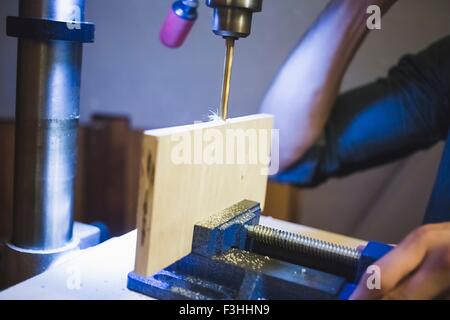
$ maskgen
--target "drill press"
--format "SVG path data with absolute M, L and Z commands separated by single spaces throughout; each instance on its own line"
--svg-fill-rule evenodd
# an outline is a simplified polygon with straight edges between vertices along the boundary
M 228 116 L 228 111 L 230 87 L 234 50 L 235 40 L 249 36 L 251 32 L 252 18 L 254 12 L 260 12 L 262 9 L 262 0 L 207 0 L 206 4 L 213 9 L 213 31 L 216 35 L 221 36 L 225 39 L 226 47 L 226 51 L 224 67 L 224 72 L 222 88 L 222 93 L 220 109 L 220 115 L 223 120 L 226 120 Z

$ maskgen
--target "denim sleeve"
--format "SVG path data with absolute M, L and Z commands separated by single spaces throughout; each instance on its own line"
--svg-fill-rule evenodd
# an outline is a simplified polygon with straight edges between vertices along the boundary
M 321 140 L 307 152 L 305 156 L 290 168 L 272 177 L 275 181 L 301 186 L 316 186 L 331 177 L 344 176 L 355 172 L 384 164 L 409 155 L 416 151 L 428 148 L 447 137 L 450 123 L 450 36 L 447 36 L 416 55 L 408 55 L 402 58 L 398 64 L 390 70 L 388 76 L 375 82 L 350 91 L 339 96 Z

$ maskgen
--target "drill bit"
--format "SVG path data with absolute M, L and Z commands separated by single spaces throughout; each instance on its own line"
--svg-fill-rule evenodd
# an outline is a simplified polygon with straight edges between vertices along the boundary
M 221 116 L 222 120 L 227 120 L 228 116 L 229 95 L 230 89 L 230 85 L 232 69 L 234 50 L 235 39 L 228 37 L 226 40 L 226 51 L 224 67 L 224 73 L 222 89 L 221 108 L 220 113 L 221 111 Z

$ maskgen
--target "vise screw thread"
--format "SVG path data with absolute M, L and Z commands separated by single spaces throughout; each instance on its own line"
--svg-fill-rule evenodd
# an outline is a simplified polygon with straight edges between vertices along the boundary
M 269 246 L 275 246 L 278 248 L 287 250 L 300 255 L 319 259 L 326 263 L 334 263 L 342 265 L 343 264 L 353 268 L 357 267 L 361 253 L 356 249 L 351 248 L 293 233 L 268 227 L 261 225 L 248 225 L 246 228 L 248 232 L 248 237 L 261 244 Z

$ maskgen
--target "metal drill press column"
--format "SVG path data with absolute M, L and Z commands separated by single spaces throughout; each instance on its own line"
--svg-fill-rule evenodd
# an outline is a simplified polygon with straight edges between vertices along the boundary
M 12 244 L 21 248 L 40 250 L 54 249 L 65 246 L 72 238 L 74 199 L 74 183 L 76 170 L 77 136 L 82 55 L 82 42 L 20 38 L 18 45 L 16 115 L 16 132 L 14 196 L 14 212 Z M 80 14 L 80 20 L 84 21 L 84 0 L 21 0 L 19 6 L 19 17 L 63 21 L 72 21 L 74 10 Z

